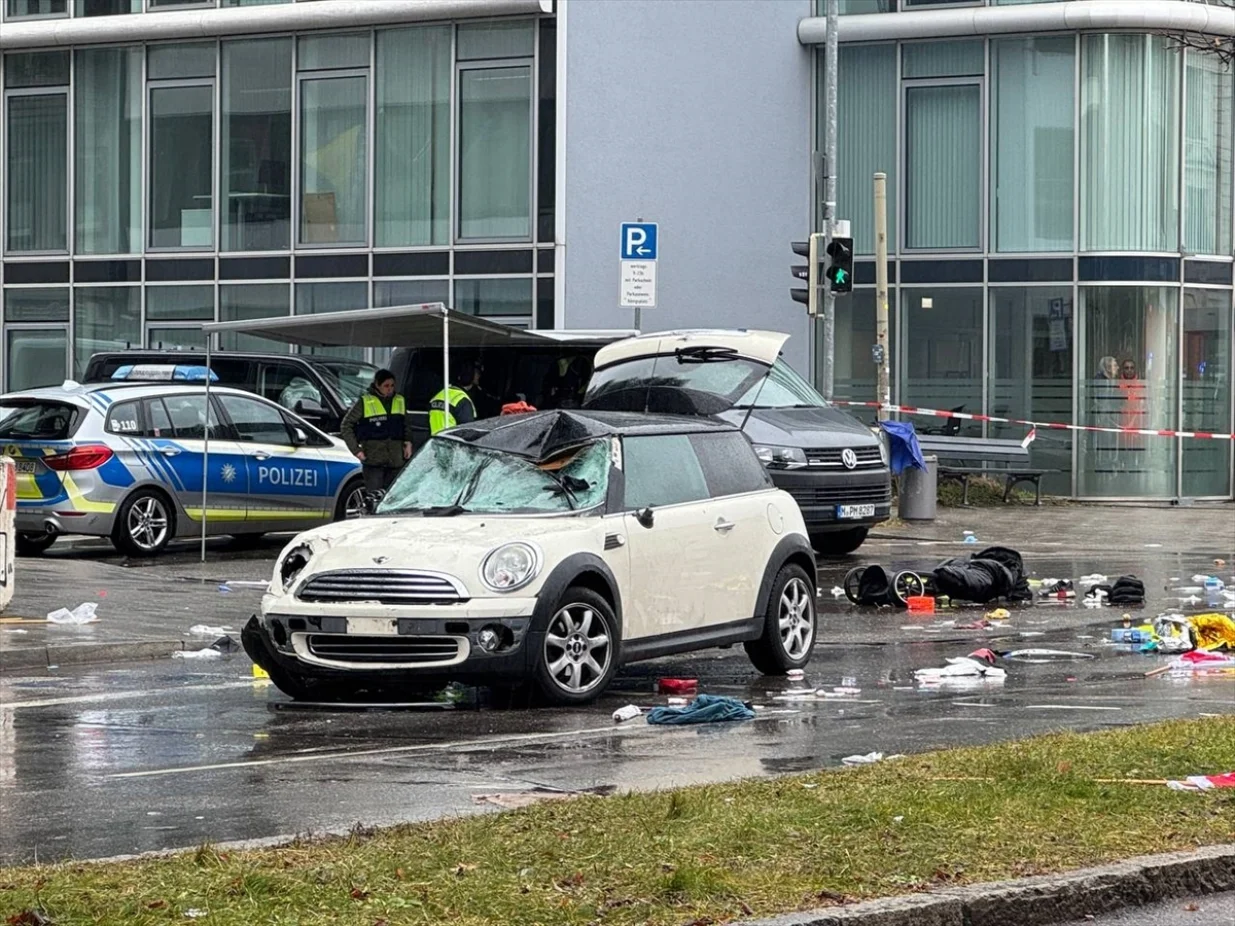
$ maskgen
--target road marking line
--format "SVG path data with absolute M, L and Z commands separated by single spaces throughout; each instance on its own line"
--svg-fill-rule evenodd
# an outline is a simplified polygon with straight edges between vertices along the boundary
M 633 728 L 621 729 L 610 724 L 602 727 L 551 733 L 527 734 L 503 737 L 361 750 L 286 756 L 276 758 L 112 774 L 105 777 L 112 779 L 124 779 L 165 776 L 178 774 L 293 763 L 314 762 L 326 760 L 347 760 L 355 758 L 465 749 L 473 747 L 491 748 L 572 737 L 583 737 L 603 734 L 614 735 L 627 735 Z
M 159 692 L 148 689 L 114 692 L 108 692 L 86 695 L 8 703 L 0 704 L 0 712 L 9 711 L 26 708 L 58 706 L 60 705 L 120 700 L 148 696 Z M 177 694 L 182 692 L 211 691 L 228 688 L 251 687 L 254 682 L 250 679 L 243 681 L 230 681 L 213 684 L 197 685 L 166 689 L 168 693 Z
M 1031 710 L 1035 709 L 1042 710 L 1076 710 L 1099 711 L 1122 711 L 1123 707 L 1086 705 L 1027 705 L 1025 709 Z

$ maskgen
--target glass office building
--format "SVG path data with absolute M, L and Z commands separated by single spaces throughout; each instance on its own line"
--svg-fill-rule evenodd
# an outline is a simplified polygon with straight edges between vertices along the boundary
M 464 11 L 476 19 L 399 22 L 413 4 L 304 2 L 137 0 L 1 0 L 0 140 L 3 339 L 0 376 L 9 391 L 78 376 L 96 350 L 129 347 L 202 347 L 201 322 L 439 301 L 526 327 L 553 325 L 554 19 L 528 0 L 480 0 Z M 223 348 L 273 349 L 271 342 L 232 338 Z
M 874 397 L 873 172 L 887 172 L 893 400 L 900 404 L 1100 427 L 1232 432 L 1232 72 L 1215 56 L 1184 49 L 1167 34 L 1193 6 L 1178 0 L 1109 2 L 1111 22 L 1127 12 L 1164 20 L 1154 32 L 1068 30 L 1067 2 L 950 3 L 896 0 L 841 0 L 839 71 L 839 215 L 854 222 L 857 290 L 837 303 L 836 397 L 869 401 Z M 1057 471 L 1043 481 L 1056 494 L 1111 498 L 1230 497 L 1233 442 L 1039 429 L 1032 447 L 1033 465 Z M 1023 438 L 1025 426 L 963 421 L 960 433 Z M 814 18 L 799 30 L 823 54 L 823 20 Z M 917 417 L 919 428 L 939 425 Z

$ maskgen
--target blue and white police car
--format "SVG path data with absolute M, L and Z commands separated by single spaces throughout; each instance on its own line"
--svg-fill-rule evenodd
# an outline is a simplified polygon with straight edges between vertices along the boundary
M 207 534 L 251 537 L 269 532 L 300 531 L 362 513 L 364 500 L 361 467 L 340 439 L 329 437 L 285 409 L 245 391 L 211 386 L 208 400 L 205 378 L 218 379 L 203 367 L 144 365 L 119 368 L 110 383 L 42 388 L 0 396 L 0 451 L 17 462 L 17 551 L 34 556 L 49 548 L 60 534 L 109 537 L 118 550 L 132 556 L 156 556 L 173 538 L 200 536 L 204 515 Z

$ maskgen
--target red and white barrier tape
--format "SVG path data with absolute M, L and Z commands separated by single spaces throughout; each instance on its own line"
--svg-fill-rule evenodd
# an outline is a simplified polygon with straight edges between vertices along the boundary
M 1162 429 L 1145 429 L 1118 427 L 1088 426 L 1053 422 L 1042 422 L 985 415 L 899 405 L 882 406 L 886 411 L 904 414 L 1010 424 L 1026 426 L 1032 428 L 1024 443 L 1034 440 L 1036 429 L 1063 430 L 1164 437 L 1222 440 L 1235 440 L 1235 434 L 1211 432 Z M 834 405 L 880 409 L 882 403 L 833 400 Z

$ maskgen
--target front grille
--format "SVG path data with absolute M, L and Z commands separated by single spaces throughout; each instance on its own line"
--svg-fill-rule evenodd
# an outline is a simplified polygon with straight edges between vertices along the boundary
M 440 604 L 455 603 L 466 600 L 459 587 L 447 577 L 431 573 L 405 570 L 370 569 L 355 569 L 326 572 L 311 577 L 297 595 L 300 600 L 311 602 L 341 602 L 374 601 L 389 605 L 412 604 Z
M 843 467 L 842 456 L 844 448 L 816 448 L 804 450 L 809 466 Z M 857 468 L 883 465 L 879 447 L 852 448 L 857 458 Z
M 309 634 L 307 638 L 307 649 L 312 656 L 325 660 L 361 664 L 394 663 L 411 665 L 431 663 L 448 662 L 459 656 L 459 640 L 448 637 L 376 636 L 321 634 Z
M 889 505 L 891 501 L 890 487 L 883 485 L 871 486 L 795 487 L 788 489 L 789 493 L 799 505 L 817 506 L 824 505 L 873 503 L 877 505 Z

